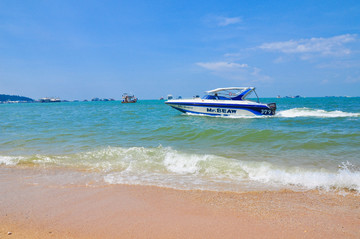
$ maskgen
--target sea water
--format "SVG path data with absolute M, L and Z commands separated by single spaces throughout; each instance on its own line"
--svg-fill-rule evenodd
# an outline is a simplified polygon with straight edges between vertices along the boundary
M 76 183 L 71 175 L 75 173 L 80 174 L 84 183 L 110 184 L 151 185 L 181 189 L 193 189 L 229 191 L 287 189 L 300 190 L 316 189 L 360 192 L 360 98 L 329 97 L 323 98 L 267 99 L 260 100 L 267 103 L 276 102 L 278 108 L 275 116 L 233 118 L 187 115 L 173 109 L 158 100 L 141 100 L 134 104 L 123 104 L 119 101 L 105 102 L 81 102 L 14 104 L 0 104 L 0 170 L 6 170 L 10 168 L 26 168 L 32 170 L 44 169 L 50 172 L 54 169 L 60 169 L 68 173 L 61 176 L 63 183 Z M 37 179 L 41 180 L 42 173 Z

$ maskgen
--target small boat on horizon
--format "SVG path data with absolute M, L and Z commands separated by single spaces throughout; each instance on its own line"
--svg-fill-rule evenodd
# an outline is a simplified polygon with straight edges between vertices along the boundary
M 197 97 L 192 99 L 177 99 L 167 100 L 166 104 L 184 113 L 188 113 L 217 116 L 249 116 L 274 115 L 276 111 L 276 104 L 274 103 L 265 104 L 260 102 L 258 97 L 255 91 L 255 87 L 229 87 L 225 88 L 219 88 L 205 92 L 208 93 L 202 98 Z M 257 102 L 244 99 L 254 92 L 257 98 Z
M 39 102 L 42 103 L 53 103 L 60 102 L 62 101 L 58 98 L 54 98 L 47 97 L 39 99 Z
M 122 97 L 123 99 L 121 103 L 136 103 L 138 99 L 133 95 L 130 95 L 126 93 L 124 93 Z

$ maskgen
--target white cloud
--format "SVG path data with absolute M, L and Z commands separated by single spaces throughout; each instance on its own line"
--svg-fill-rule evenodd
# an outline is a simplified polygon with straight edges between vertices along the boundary
M 209 27 L 226 27 L 232 25 L 237 25 L 242 22 L 242 18 L 238 16 L 236 17 L 227 17 L 216 15 L 206 15 L 203 20 L 205 24 Z
M 239 17 L 234 17 L 230 18 L 224 17 L 219 17 L 217 18 L 218 22 L 218 26 L 227 26 L 232 24 L 236 24 L 242 22 L 242 19 Z
M 216 71 L 225 71 L 231 69 L 247 68 L 249 66 L 246 64 L 241 64 L 230 62 L 198 62 L 197 65 L 209 70 Z
M 233 62 L 199 62 L 195 64 L 210 71 L 214 74 L 222 78 L 227 79 L 246 82 L 270 81 L 272 81 L 270 77 L 263 74 L 262 73 L 261 69 L 254 67 L 249 66 L 246 64 L 241 64 Z
M 353 84 L 354 83 L 360 83 L 360 77 L 358 76 L 348 76 L 345 81 L 345 83 Z
M 316 65 L 316 67 L 322 69 L 320 68 L 326 69 L 324 68 L 340 69 L 355 68 L 360 69 L 360 63 L 359 61 L 355 59 L 345 60 L 340 59 L 340 60 L 335 61 L 327 62 L 320 64 Z
M 243 56 L 243 54 L 239 53 L 228 53 L 224 54 L 224 57 L 229 57 L 238 58 Z
M 279 42 L 265 43 L 257 47 L 264 50 L 272 51 L 276 51 L 288 54 L 301 54 L 303 59 L 308 59 L 312 57 L 312 54 L 319 54 L 323 56 L 330 56 L 328 55 L 337 56 L 349 55 L 352 51 L 344 46 L 347 43 L 355 41 L 357 36 L 356 34 L 346 34 L 327 38 L 312 38 L 308 39 L 292 40 L 283 42 Z

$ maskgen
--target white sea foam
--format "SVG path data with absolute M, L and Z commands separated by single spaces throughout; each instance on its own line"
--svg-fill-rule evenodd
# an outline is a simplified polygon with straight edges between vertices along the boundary
M 335 189 L 339 190 L 344 189 L 355 190 L 360 192 L 360 171 L 352 168 L 356 168 L 351 163 L 348 162 L 342 163 L 337 171 L 332 171 L 322 168 L 315 168 L 311 170 L 298 167 L 286 168 L 276 167 L 268 163 L 261 163 L 256 166 L 254 166 L 248 163 L 243 163 L 243 168 L 248 174 L 250 180 L 277 185 L 291 186 L 295 186 L 307 189 L 323 189 L 328 190 Z
M 121 172 L 113 172 L 105 176 L 105 181 L 109 183 L 119 183 L 156 185 L 179 188 L 192 189 L 218 189 L 220 184 L 222 188 L 231 188 L 235 185 L 250 181 L 251 182 L 260 183 L 274 187 L 293 187 L 305 189 L 322 189 L 327 190 L 340 189 L 348 189 L 360 192 L 360 170 L 348 162 L 341 165 L 335 170 L 313 167 L 312 169 L 299 167 L 284 167 L 266 162 L 260 162 L 244 161 L 212 155 L 204 155 L 180 153 L 169 148 L 157 148 L 163 152 L 161 158 L 157 159 L 158 169 L 152 171 L 145 168 L 140 172 L 131 167 Z
M 168 171 L 178 174 L 198 174 L 201 168 L 200 162 L 205 161 L 207 160 L 208 156 L 186 155 L 180 154 L 175 151 L 169 151 L 165 154 L 164 161 L 164 165 Z
M 346 117 L 360 117 L 360 113 L 354 113 L 339 111 L 338 110 L 334 111 L 326 111 L 321 109 L 301 108 L 294 108 L 292 109 L 280 111 L 276 113 L 276 117 L 285 117 L 289 118 L 296 117 L 318 117 L 327 118 Z
M 14 165 L 18 164 L 19 161 L 23 159 L 23 157 L 19 156 L 0 156 L 0 165 L 8 165 L 6 166 Z
M 239 185 L 250 184 L 263 185 L 263 187 L 290 188 L 336 190 L 348 189 L 360 192 L 360 165 L 353 165 L 359 162 L 349 162 L 343 163 L 337 168 L 319 168 L 316 163 L 312 167 L 292 166 L 278 165 L 269 161 L 254 161 L 248 158 L 231 158 L 208 154 L 197 154 L 178 151 L 168 147 L 159 147 L 154 148 L 134 147 L 129 148 L 115 147 L 109 147 L 97 150 L 67 155 L 6 156 L 0 156 L 0 165 L 14 165 L 24 162 L 50 167 L 55 166 L 69 167 L 75 169 L 83 169 L 103 175 L 104 181 L 110 184 L 132 184 L 153 185 L 185 189 L 235 190 Z

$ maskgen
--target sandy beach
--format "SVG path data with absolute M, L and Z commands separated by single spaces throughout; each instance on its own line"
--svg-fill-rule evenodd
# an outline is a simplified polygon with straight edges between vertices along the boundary
M 32 171 L 28 169 L 1 169 L 0 184 L 0 238 L 360 238 L 360 197 L 350 194 L 343 196 L 333 193 L 320 193 L 316 191 L 299 192 L 287 191 L 271 191 L 238 193 L 228 192 L 198 191 L 186 191 L 147 186 L 111 185 L 112 186 L 58 185 L 43 180 L 41 184 L 31 183 Z M 52 175 L 59 173 L 52 171 Z
M 0 0 L 0 239 L 303 239 L 360 239 L 360 0 L 344 1 L 203 1 L 63 0 Z

